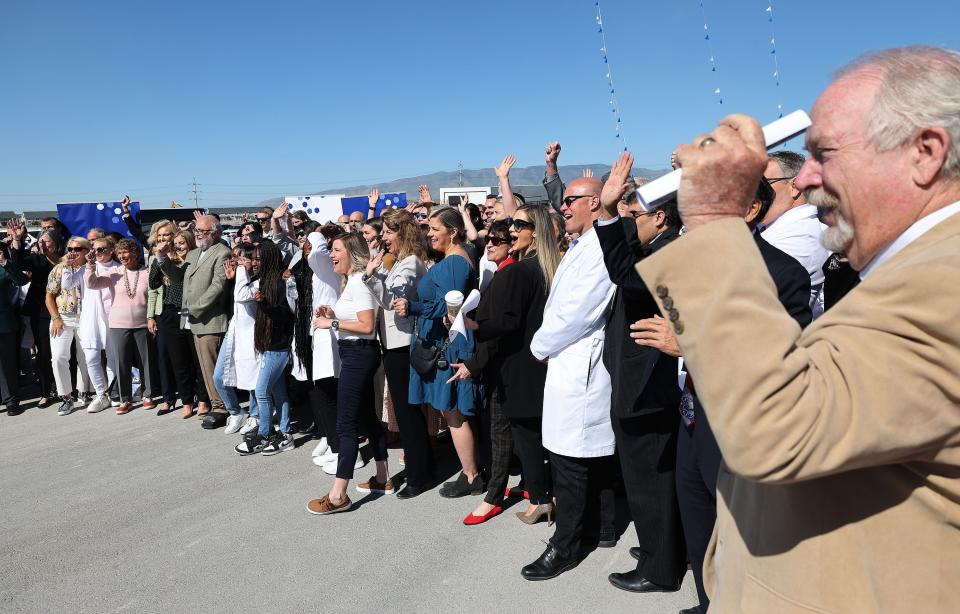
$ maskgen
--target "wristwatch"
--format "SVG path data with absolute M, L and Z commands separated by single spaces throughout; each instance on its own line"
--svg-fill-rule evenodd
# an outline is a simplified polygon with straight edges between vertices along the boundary
M 333 319 L 331 322 L 331 329 L 335 330 L 336 331 L 339 329 L 340 325 L 340 321 L 337 319 Z

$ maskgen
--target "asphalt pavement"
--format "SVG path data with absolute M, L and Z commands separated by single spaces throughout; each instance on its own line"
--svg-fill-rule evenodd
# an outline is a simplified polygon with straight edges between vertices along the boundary
M 120 417 L 111 410 L 58 417 L 55 406 L 39 409 L 30 402 L 22 415 L 0 417 L 0 612 L 134 612 L 578 612 L 674 613 L 697 602 L 689 571 L 680 592 L 665 594 L 632 594 L 611 587 L 607 574 L 634 568 L 627 549 L 637 543 L 632 525 L 626 527 L 616 548 L 594 550 L 578 567 L 550 581 L 530 582 L 520 578 L 520 567 L 538 558 L 553 530 L 544 523 L 528 527 L 513 516 L 525 506 L 518 502 L 496 519 L 468 528 L 460 521 L 479 501 L 479 496 L 449 501 L 433 490 L 407 501 L 349 492 L 356 505 L 350 512 L 323 517 L 307 513 L 305 502 L 328 491 L 333 479 L 310 462 L 314 442 L 299 436 L 297 449 L 270 457 L 241 457 L 232 449 L 240 437 L 201 429 L 198 419 L 182 420 L 178 411 L 161 417 L 140 408 Z M 358 479 L 372 476 L 372 466 L 357 471 Z M 391 450 L 391 462 L 399 456 L 399 450 Z M 403 468 L 392 462 L 394 474 Z

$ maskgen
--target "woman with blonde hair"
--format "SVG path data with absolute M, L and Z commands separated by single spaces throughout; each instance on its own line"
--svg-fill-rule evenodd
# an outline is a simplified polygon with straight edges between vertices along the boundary
M 383 349 L 383 367 L 392 399 L 404 454 L 406 485 L 396 496 L 403 499 L 415 497 L 429 488 L 433 469 L 433 454 L 425 418 L 419 406 L 408 402 L 410 370 L 410 346 L 414 330 L 414 319 L 397 314 L 393 306 L 397 298 L 414 299 L 419 281 L 426 272 L 425 260 L 427 256 L 420 229 L 415 217 L 408 210 L 388 209 L 383 212 L 382 242 L 385 252 L 378 252 L 367 265 L 365 274 L 361 278 L 373 294 L 382 310 L 382 316 L 379 321 L 379 334 Z M 386 262 L 386 255 L 393 256 L 394 263 L 390 267 Z
M 369 439 L 376 465 L 376 474 L 365 482 L 357 484 L 356 490 L 362 493 L 392 494 L 394 490 L 388 470 L 386 433 L 374 411 L 373 380 L 381 361 L 380 344 L 377 340 L 377 313 L 379 309 L 375 296 L 361 279 L 369 260 L 369 247 L 359 233 L 349 233 L 333 240 L 330 257 L 335 271 L 346 278 L 344 288 L 335 305 L 322 307 L 320 316 L 313 322 L 316 329 L 333 329 L 337 335 L 341 365 L 337 396 L 337 432 L 339 447 L 336 463 L 336 479 L 328 494 L 307 503 L 308 511 L 315 514 L 330 514 L 349 510 L 352 504 L 346 491 L 358 462 L 358 430 L 364 432 Z
M 78 390 L 82 395 L 92 391 L 84 357 L 80 335 L 78 330 L 80 318 L 82 297 L 80 287 L 66 288 L 62 283 L 65 274 L 81 270 L 86 262 L 86 258 L 91 249 L 89 241 L 83 237 L 75 236 L 68 240 L 66 253 L 61 260 L 50 272 L 46 285 L 45 305 L 51 317 L 50 336 L 53 370 L 58 394 L 62 398 L 57 414 L 61 416 L 69 415 L 74 410 L 77 399 L 73 396 L 73 387 L 70 369 L 70 360 L 75 341 L 77 348 L 77 376 Z
M 196 247 L 193 233 L 176 230 L 174 225 L 169 222 L 150 234 L 156 238 L 149 270 L 149 284 L 152 297 L 148 297 L 147 314 L 148 330 L 156 337 L 163 398 L 158 414 L 173 410 L 178 395 L 183 406 L 182 418 L 192 417 L 195 393 L 195 375 L 192 354 L 192 339 L 190 333 L 182 328 L 180 312 L 182 305 L 183 283 L 182 276 L 175 279 L 164 274 L 160 267 L 164 259 L 169 259 L 178 266 L 182 264 L 188 252 Z
M 157 409 L 157 415 L 164 415 L 174 408 L 176 397 L 175 377 L 172 364 L 161 347 L 165 340 L 158 333 L 158 320 L 161 316 L 165 300 L 164 293 L 164 285 L 156 287 L 151 286 L 148 290 L 147 312 L 148 348 L 153 366 L 153 375 L 159 379 L 162 400 Z M 170 220 L 164 219 L 153 223 L 146 243 L 148 256 L 147 261 L 147 269 L 152 271 L 157 260 L 156 251 L 159 244 L 171 242 L 178 229 Z
M 475 331 L 476 338 L 482 349 L 477 354 L 485 360 L 468 360 L 456 365 L 455 381 L 483 375 L 491 416 L 492 465 L 486 497 L 463 521 L 468 525 L 480 524 L 501 513 L 509 474 L 510 458 L 515 451 L 521 462 L 524 487 L 528 494 L 529 504 L 525 511 L 516 514 L 523 523 L 532 524 L 551 516 L 553 508 L 541 434 L 541 424 L 546 365 L 535 359 L 529 350 L 530 341 L 541 325 L 547 296 L 560 259 L 550 208 L 539 205 L 524 205 L 515 212 L 512 222 L 513 251 L 518 261 L 495 274 L 476 311 L 476 320 L 465 319 L 467 326 Z

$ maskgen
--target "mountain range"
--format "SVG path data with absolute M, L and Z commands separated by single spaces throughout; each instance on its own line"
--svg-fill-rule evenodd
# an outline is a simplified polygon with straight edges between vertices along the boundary
M 369 185 L 356 185 L 304 193 L 301 195 L 316 194 L 344 194 L 350 196 L 365 195 L 373 188 L 377 188 L 383 193 L 394 193 L 405 192 L 409 200 L 417 199 L 419 185 L 426 184 L 432 191 L 435 198 L 439 197 L 439 188 L 458 186 L 460 178 L 458 171 L 441 171 L 428 174 Z M 510 178 L 512 186 L 539 185 L 544 177 L 545 165 L 512 168 Z M 485 169 L 463 169 L 462 174 L 463 186 L 484 186 L 495 187 L 499 184 L 492 168 Z M 583 165 L 561 165 L 558 170 L 565 183 L 583 175 L 583 170 L 589 168 L 597 178 L 610 171 L 610 164 L 585 164 Z M 634 176 L 652 179 L 666 173 L 667 169 L 634 168 Z M 261 201 L 255 205 L 276 207 L 284 201 L 282 196 Z

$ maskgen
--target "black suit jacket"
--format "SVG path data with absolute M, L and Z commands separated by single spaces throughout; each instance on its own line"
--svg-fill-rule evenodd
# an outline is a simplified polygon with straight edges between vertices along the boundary
M 617 288 L 607 325 L 603 353 L 603 361 L 610 374 L 612 387 L 611 410 L 615 417 L 630 418 L 668 409 L 675 412 L 679 406 L 680 392 L 677 382 L 677 359 L 665 355 L 655 348 L 637 345 L 630 335 L 629 325 L 638 320 L 648 318 L 660 313 L 655 300 L 634 268 L 635 263 L 679 237 L 678 229 L 668 229 L 649 245 L 642 248 L 637 234 L 635 220 L 627 218 L 610 225 L 595 225 L 609 276 Z
M 770 244 L 757 232 L 754 237 L 762 257 L 776 286 L 779 299 L 785 310 L 804 328 L 813 320 L 809 302 L 810 298 L 810 278 L 804 267 L 796 259 Z

